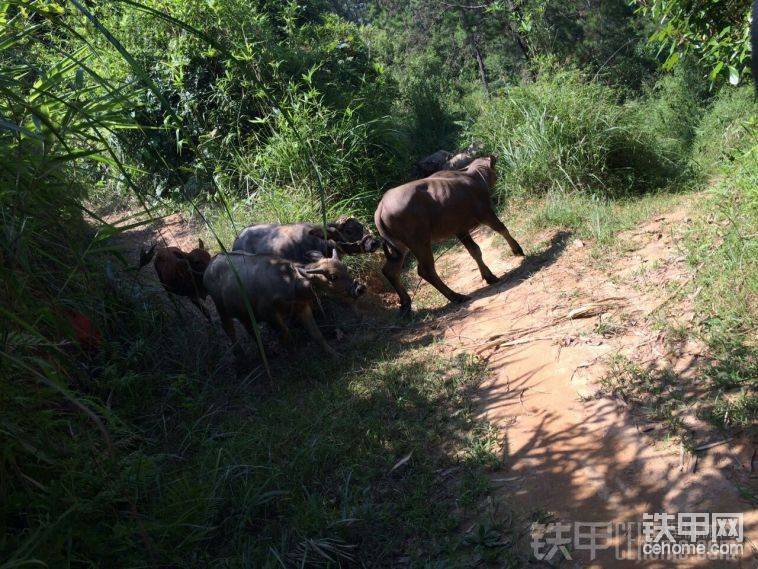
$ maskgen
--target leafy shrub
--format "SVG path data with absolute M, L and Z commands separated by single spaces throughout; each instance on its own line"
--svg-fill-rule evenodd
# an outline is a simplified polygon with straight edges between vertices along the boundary
M 245 167 L 257 170 L 256 177 L 271 180 L 312 179 L 301 141 L 311 141 L 335 197 L 395 176 L 396 139 L 386 127 L 387 118 L 398 95 L 397 85 L 372 56 L 357 27 L 326 11 L 326 3 L 314 3 L 307 8 L 293 3 L 262 3 L 256 7 L 239 0 L 205 3 L 152 0 L 146 4 L 201 30 L 224 48 L 216 48 L 168 20 L 142 10 L 118 6 L 102 9 L 104 19 L 146 72 L 171 106 L 173 116 L 167 116 L 165 104 L 149 93 L 134 116 L 140 128 L 121 133 L 120 142 L 124 152 L 137 159 L 147 173 L 139 179 L 145 193 L 182 197 L 212 194 L 220 178 L 233 193 L 240 188 L 234 183 L 251 172 L 235 172 L 229 156 L 240 157 Z M 131 71 L 102 39 L 105 74 L 121 73 L 124 80 L 131 78 Z M 301 136 L 296 135 L 281 113 L 290 113 Z M 284 160 L 294 159 L 292 177 L 287 171 Z
M 648 16 L 658 27 L 650 38 L 653 43 L 658 44 L 660 52 L 668 54 L 662 68 L 671 70 L 692 53 L 707 70 L 712 81 L 727 78 L 732 85 L 737 85 L 743 77 L 748 76 L 750 56 L 749 26 L 750 0 L 724 0 L 717 2 L 694 2 L 690 0 L 637 0 L 638 10 Z

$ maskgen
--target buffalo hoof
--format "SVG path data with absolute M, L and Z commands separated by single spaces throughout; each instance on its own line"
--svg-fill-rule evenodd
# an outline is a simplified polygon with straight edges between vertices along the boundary
M 470 296 L 459 294 L 457 294 L 451 298 L 451 301 L 457 303 L 463 303 L 468 301 L 472 299 L 471 298 Z
M 521 257 L 523 257 L 526 255 L 521 247 L 522 246 L 516 245 L 516 248 L 511 250 L 515 256 Z
M 409 304 L 405 305 L 401 305 L 398 314 L 401 317 L 408 317 L 411 313 L 411 306 L 412 305 Z
M 488 275 L 490 276 L 485 277 L 485 281 L 490 285 L 493 285 L 499 282 L 499 278 L 493 275 Z

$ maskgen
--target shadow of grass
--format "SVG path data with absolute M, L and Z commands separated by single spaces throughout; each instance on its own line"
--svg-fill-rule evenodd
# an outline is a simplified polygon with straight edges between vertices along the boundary
M 408 338 L 382 320 L 364 319 L 345 327 L 344 310 L 329 305 L 320 325 L 334 342 L 333 328 L 339 321 L 345 330 L 341 360 L 329 360 L 301 333 L 294 350 L 272 360 L 273 382 L 267 383 L 254 365 L 243 375 L 235 373 L 224 334 L 191 313 L 180 318 L 167 310 L 160 290 L 148 292 L 135 307 L 131 293 L 110 301 L 114 320 L 129 312 L 129 325 L 108 329 L 108 348 L 89 365 L 89 397 L 109 402 L 120 425 L 114 434 L 119 451 L 119 475 L 128 482 L 160 560 L 182 566 L 197 558 L 247 560 L 259 567 L 272 563 L 326 562 L 325 554 L 345 565 L 403 560 L 458 559 L 470 554 L 456 529 L 465 512 L 474 508 L 489 489 L 485 471 L 493 467 L 491 441 L 471 404 L 472 394 L 487 370 L 469 356 L 446 357 L 439 352 L 431 333 Z M 145 561 L 145 552 L 119 543 L 117 535 L 102 538 L 132 562 Z M 132 524 L 122 521 L 122 531 L 133 531 Z M 87 520 L 77 518 L 84 532 Z

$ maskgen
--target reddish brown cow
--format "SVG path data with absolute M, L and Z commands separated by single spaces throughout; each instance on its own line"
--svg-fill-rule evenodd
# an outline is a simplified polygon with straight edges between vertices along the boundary
M 186 297 L 199 309 L 210 322 L 210 315 L 206 307 L 200 302 L 208 296 L 203 283 L 203 276 L 211 258 L 202 240 L 198 240 L 198 247 L 188 253 L 176 247 L 167 247 L 156 250 L 154 245 L 150 251 L 141 253 L 140 267 L 146 265 L 155 254 L 154 267 L 160 281 L 167 292 Z
M 494 212 L 489 192 L 496 182 L 495 157 L 488 156 L 474 160 L 466 170 L 438 172 L 429 177 L 411 182 L 387 191 L 382 198 L 375 213 L 375 224 L 384 241 L 385 263 L 382 270 L 399 295 L 403 313 L 410 310 L 411 300 L 400 280 L 402 266 L 409 250 L 415 255 L 418 261 L 418 273 L 452 302 L 465 302 L 469 297 L 455 292 L 446 286 L 436 272 L 432 247 L 433 242 L 456 236 L 461 241 L 478 265 L 482 278 L 492 285 L 498 280 L 482 260 L 481 250 L 470 236 L 470 231 L 483 223 L 504 237 L 515 255 L 523 256 L 523 250 Z

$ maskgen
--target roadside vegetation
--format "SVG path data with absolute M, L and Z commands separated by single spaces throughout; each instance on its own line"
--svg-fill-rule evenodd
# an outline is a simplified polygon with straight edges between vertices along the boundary
M 486 474 L 499 468 L 497 439 L 477 414 L 469 394 L 488 374 L 477 358 L 446 355 L 429 335 L 399 333 L 394 321 L 349 324 L 340 362 L 325 362 L 309 353 L 274 361 L 274 379 L 268 380 L 252 354 L 250 367 L 236 369 L 222 334 L 140 285 L 135 265 L 113 237 L 148 223 L 123 215 L 116 224 L 102 221 L 107 214 L 144 210 L 154 219 L 180 211 L 214 250 L 229 246 L 237 230 L 252 222 L 318 221 L 348 213 L 369 222 L 381 192 L 406 180 L 413 162 L 442 147 L 452 150 L 477 142 L 499 158 L 496 203 L 525 235 L 560 227 L 589 242 L 599 263 L 608 262 L 620 232 L 672 204 L 688 203 L 695 221 L 684 237 L 693 278 L 679 294 L 695 294 L 699 316 L 689 333 L 706 342 L 713 365 L 702 373 L 709 387 L 702 415 L 723 429 L 752 429 L 758 414 L 756 343 L 758 293 L 758 125 L 746 46 L 748 1 L 729 2 L 693 24 L 713 31 L 717 46 L 702 54 L 686 19 L 656 31 L 661 11 L 681 2 L 594 2 L 592 15 L 578 2 L 523 2 L 517 10 L 498 1 L 440 11 L 436 2 L 274 2 L 149 0 L 108 2 L 17 0 L 0 3 L 0 321 L 0 567 L 80 565 L 262 567 L 468 563 L 497 558 L 518 567 L 516 529 L 507 542 L 491 539 L 492 518 L 482 507 L 489 490 Z M 645 381 L 624 381 L 639 397 L 669 398 L 665 376 L 620 365 L 617 381 L 635 373 Z M 360 259 L 354 269 L 376 273 L 376 260 Z

